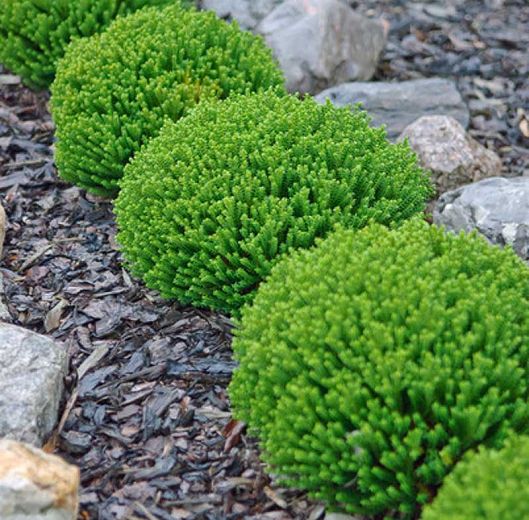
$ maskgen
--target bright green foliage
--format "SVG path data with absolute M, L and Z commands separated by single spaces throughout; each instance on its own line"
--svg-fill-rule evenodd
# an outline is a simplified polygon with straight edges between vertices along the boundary
M 314 496 L 348 512 L 415 518 L 421 507 L 434 496 L 439 485 L 465 453 L 481 445 L 500 448 L 509 432 L 529 432 L 529 270 L 512 251 L 493 247 L 476 235 L 453 235 L 414 219 L 394 231 L 375 224 L 357 232 L 340 230 L 309 251 L 298 251 L 278 264 L 256 295 L 253 305 L 244 308 L 233 346 L 241 367 L 236 371 L 230 390 L 236 416 L 245 421 L 261 439 L 265 459 L 288 484 L 308 490 Z
M 127 167 L 116 209 L 123 251 L 135 274 L 142 276 L 149 286 L 178 301 L 234 313 L 253 296 L 253 292 L 280 257 L 290 249 L 311 247 L 316 238 L 326 235 L 336 223 L 353 228 L 361 227 L 371 220 L 387 223 L 403 220 L 421 211 L 429 191 L 429 183 L 408 146 L 388 144 L 383 130 L 369 129 L 367 116 L 363 112 L 320 105 L 310 98 L 302 101 L 295 97 L 280 97 L 267 92 L 258 95 L 238 96 L 225 102 L 202 105 L 186 118 L 165 128 Z
M 97 194 L 115 195 L 124 166 L 145 141 L 156 135 L 166 120 L 178 120 L 203 99 L 223 99 L 233 92 L 246 93 L 284 84 L 282 74 L 261 38 L 240 30 L 236 24 L 227 24 L 211 12 L 198 12 L 194 9 L 184 9 L 177 4 L 161 9 L 147 8 L 115 21 L 105 33 L 76 41 L 59 64 L 56 79 L 52 87 L 52 109 L 57 128 L 58 139 L 56 160 L 61 176 Z
M 57 62 L 64 54 L 66 48 L 72 39 L 89 36 L 102 31 L 119 15 L 125 15 L 146 6 L 158 6 L 175 2 L 172 0 L 1 0 L 0 17 L 0 62 L 17 74 L 21 75 L 25 83 L 33 87 L 41 89 L 47 88 L 53 80 Z
M 529 519 L 529 438 L 525 436 L 515 437 L 502 450 L 483 450 L 458 464 L 451 475 L 446 479 L 434 503 L 425 509 L 422 520 L 520 520 Z

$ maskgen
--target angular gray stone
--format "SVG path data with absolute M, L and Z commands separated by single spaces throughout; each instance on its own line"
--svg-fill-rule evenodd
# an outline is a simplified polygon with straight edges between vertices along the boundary
M 407 126 L 399 137 L 399 141 L 407 138 L 412 149 L 416 152 L 423 167 L 431 172 L 433 182 L 439 194 L 456 189 L 464 185 L 487 178 L 501 175 L 502 163 L 497 154 L 483 146 L 470 136 L 456 119 L 450 116 L 433 115 L 435 116 L 424 116 Z
M 67 368 L 67 356 L 64 348 L 46 337 L 13 325 L 0 322 L 0 436 L 37 445 L 41 445 L 54 428 L 57 418 L 59 406 L 63 390 L 63 381 Z
M 456 232 L 476 230 L 482 234 L 493 244 L 505 245 L 509 244 L 522 259 L 529 261 L 529 178 L 524 177 L 510 178 L 494 177 L 468 185 L 442 195 L 436 204 L 434 211 L 434 223 L 445 226 L 448 230 Z
M 340 0 L 286 0 L 263 19 L 256 28 L 257 32 L 263 35 L 276 56 L 285 74 L 287 89 L 292 92 L 315 93 L 332 85 L 346 81 L 367 80 L 373 76 L 381 52 L 385 46 L 386 36 L 383 24 L 361 16 Z
M 339 107 L 361 103 L 372 119 L 373 126 L 386 125 L 388 136 L 392 140 L 396 139 L 407 126 L 419 118 L 426 115 L 445 115 L 453 117 L 466 129 L 469 123 L 469 111 L 454 83 L 449 80 L 438 78 L 433 78 L 398 82 L 377 82 L 347 83 L 330 88 L 315 96 L 316 100 L 322 103 L 328 98 L 335 105 Z
M 50 455 L 30 445 L 4 439 L 0 441 L 0 519 L 5 520 L 73 520 L 77 519 L 78 505 L 79 469 L 68 464 L 57 456 Z
M 199 5 L 202 9 L 214 11 L 219 17 L 229 20 L 236 20 L 243 29 L 251 30 L 278 5 L 285 0 L 202 0 Z

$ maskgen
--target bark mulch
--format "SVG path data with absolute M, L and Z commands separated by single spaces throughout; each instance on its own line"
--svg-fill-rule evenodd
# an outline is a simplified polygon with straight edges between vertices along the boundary
M 234 365 L 230 350 L 230 324 L 226 317 L 164 301 L 124 271 L 115 240 L 115 228 L 111 205 L 59 180 L 53 164 L 53 126 L 47 109 L 48 95 L 32 93 L 0 68 L 0 194 L 10 222 L 2 265 L 5 299 L 13 322 L 63 341 L 71 356 L 71 367 L 60 425 L 47 446 L 82 468 L 81 519 L 322 519 L 323 507 L 297 492 L 277 488 L 264 473 L 255 442 L 246 436 L 243 425 L 231 419 L 226 389 Z M 384 16 L 391 24 L 389 43 L 377 73 L 377 80 L 446 76 L 455 78 L 471 110 L 471 133 L 484 144 L 501 154 L 506 176 L 527 174 L 529 134 L 529 6 L 525 1 L 469 0 L 455 9 L 450 2 L 369 1 L 355 2 L 367 15 Z
M 226 388 L 234 367 L 230 349 L 230 323 L 225 317 L 163 301 L 124 272 L 115 240 L 115 227 L 110 203 L 93 197 L 57 178 L 53 162 L 53 126 L 47 110 L 47 96 L 33 93 L 17 84 L 15 78 L 3 76 L 0 101 L 0 190 L 10 222 L 1 272 L 4 280 L 4 297 L 14 323 L 49 335 L 64 343 L 72 359 L 61 423 L 47 446 L 81 468 L 81 519 L 242 519 L 320 519 L 324 508 L 307 500 L 301 493 L 277 489 L 264 472 L 255 443 L 244 436 L 244 425 L 231 419 Z

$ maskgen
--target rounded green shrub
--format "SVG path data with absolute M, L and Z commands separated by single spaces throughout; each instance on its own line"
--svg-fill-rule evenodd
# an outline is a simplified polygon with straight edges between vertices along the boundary
M 361 227 L 371 220 L 386 223 L 403 220 L 421 211 L 429 191 L 429 182 L 407 145 L 392 145 L 386 140 L 384 130 L 370 129 L 366 113 L 317 104 L 312 98 L 280 97 L 267 92 L 256 95 L 239 96 L 220 103 L 203 104 L 185 119 L 168 126 L 140 152 L 126 170 L 116 208 L 123 252 L 133 271 L 164 296 L 186 303 L 236 313 L 242 304 L 252 299 L 254 291 L 280 257 L 289 250 L 310 247 L 316 238 L 326 235 L 336 223 L 353 228 Z
M 206 99 L 224 99 L 233 92 L 244 93 L 283 85 L 282 73 L 261 38 L 240 30 L 236 24 L 228 24 L 209 12 L 198 12 L 194 9 L 185 9 L 177 4 L 162 9 L 146 8 L 127 17 L 119 18 L 102 34 L 78 40 L 72 44 L 58 67 L 56 79 L 52 86 L 52 111 L 57 127 L 58 138 L 56 160 L 61 176 L 97 194 L 107 196 L 116 194 L 124 166 L 134 154 L 147 140 L 156 135 L 166 120 L 178 120 L 199 102 Z
M 235 415 L 248 423 L 252 431 L 260 437 L 266 462 L 289 485 L 300 487 L 334 507 L 348 512 L 400 518 L 416 518 L 422 505 L 429 502 L 442 482 L 465 453 L 479 446 L 500 447 L 509 433 L 529 431 L 529 270 L 513 252 L 490 246 L 481 236 L 447 234 L 441 229 L 413 219 L 394 230 L 375 224 L 359 231 L 339 230 L 310 250 L 296 252 L 278 264 L 258 292 L 252 305 L 243 309 L 233 346 L 240 365 L 229 388 Z
M 502 450 L 482 450 L 459 463 L 443 484 L 439 493 L 432 505 L 426 508 L 422 518 L 428 520 L 520 520 L 529 518 L 529 438 L 525 436 L 513 437 Z
M 73 39 L 89 36 L 101 32 L 118 16 L 128 14 L 146 6 L 154 6 L 174 3 L 175 0 L 2 0 L 0 12 L 0 63 L 21 76 L 27 85 L 40 89 L 46 89 L 53 80 L 58 60 L 63 56 L 66 48 Z

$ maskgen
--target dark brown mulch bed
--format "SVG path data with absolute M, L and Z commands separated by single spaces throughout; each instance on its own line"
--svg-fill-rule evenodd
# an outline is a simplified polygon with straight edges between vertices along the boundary
M 52 151 L 53 127 L 46 108 L 47 95 L 36 95 L 18 85 L 3 85 L 0 100 L 0 189 L 10 223 L 6 241 L 2 271 L 9 310 L 15 323 L 50 335 L 64 343 L 71 356 L 71 374 L 67 383 L 68 397 L 56 437 L 50 441 L 50 447 L 82 469 L 81 519 L 200 519 L 271 518 L 276 519 L 321 518 L 323 508 L 306 500 L 301 494 L 273 488 L 259 461 L 256 445 L 243 435 L 243 425 L 231 419 L 226 389 L 234 365 L 230 350 L 230 324 L 225 317 L 168 303 L 130 277 L 123 269 L 114 239 L 115 227 L 110 203 L 96 199 L 60 181 L 55 174 Z
M 219 519 L 260 518 L 317 520 L 323 516 L 323 508 L 299 493 L 276 489 L 262 470 L 255 443 L 246 437 L 241 424 L 231 420 L 226 388 L 233 366 L 230 349 L 230 325 L 225 317 L 163 301 L 124 272 L 115 242 L 115 228 L 110 205 L 58 180 L 53 163 L 53 127 L 47 111 L 47 96 L 32 93 L 7 76 L 0 76 L 0 193 L 10 221 L 2 267 L 6 299 L 14 322 L 63 341 L 73 360 L 58 436 L 49 443 L 62 455 L 82 468 L 81 519 Z M 525 1 L 506 1 L 501 10 L 481 1 L 468 1 L 454 11 L 449 4 L 388 1 L 355 2 L 370 15 L 384 15 L 391 23 L 390 41 L 376 79 L 405 79 L 437 75 L 455 77 L 471 109 L 471 134 L 501 154 L 505 176 L 527 173 L 529 155 L 524 130 L 529 110 L 529 7 Z

